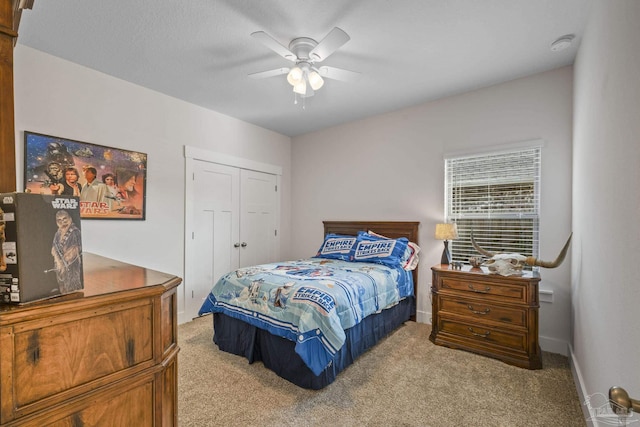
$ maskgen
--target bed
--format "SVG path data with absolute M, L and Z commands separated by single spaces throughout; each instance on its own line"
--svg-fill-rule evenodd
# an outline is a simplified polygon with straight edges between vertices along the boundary
M 320 389 L 332 383 L 340 372 L 350 365 L 362 354 L 406 321 L 415 318 L 417 276 L 418 222 L 323 221 L 325 239 L 317 255 L 308 259 L 253 266 L 239 269 L 224 276 L 218 281 L 201 307 L 199 314 L 213 313 L 214 342 L 220 350 L 245 357 L 252 363 L 258 361 L 281 377 L 303 388 Z M 354 252 L 357 243 L 359 248 L 390 247 L 397 258 L 378 258 L 365 250 Z M 341 242 L 336 236 L 354 243 L 351 252 L 339 246 Z

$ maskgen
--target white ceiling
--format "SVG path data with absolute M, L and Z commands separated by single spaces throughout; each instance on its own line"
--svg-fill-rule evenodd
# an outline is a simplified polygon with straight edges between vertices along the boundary
M 186 101 L 290 136 L 294 136 L 572 64 L 586 23 L 591 0 L 224 0 L 36 0 L 33 10 L 23 11 L 17 42 L 119 78 Z M 285 46 L 295 37 L 309 37 L 319 41 L 336 25 L 347 32 L 352 39 L 321 64 L 361 72 L 361 77 L 353 84 L 330 80 L 313 96 L 295 105 L 292 89 L 284 75 L 257 81 L 247 74 L 291 65 L 249 35 L 256 31 L 265 31 Z M 549 44 L 564 34 L 576 34 L 574 42 L 567 50 L 552 52 Z

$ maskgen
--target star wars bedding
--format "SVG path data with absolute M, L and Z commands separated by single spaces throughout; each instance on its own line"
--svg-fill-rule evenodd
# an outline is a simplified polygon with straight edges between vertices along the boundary
M 358 324 L 368 316 L 395 305 L 404 298 L 413 295 L 413 280 L 411 272 L 397 266 L 360 262 L 355 263 L 335 259 L 311 258 L 303 260 L 275 263 L 239 269 L 222 277 L 215 285 L 199 311 L 200 315 L 207 313 L 221 313 L 295 342 L 295 351 L 314 374 L 318 375 L 328 366 L 345 342 L 345 330 Z
M 296 352 L 296 342 L 272 334 L 267 331 L 221 313 L 214 313 L 212 317 L 214 333 L 213 340 L 219 350 L 246 358 L 249 363 L 261 362 L 264 367 L 272 371 L 282 378 L 302 388 L 319 390 L 333 383 L 341 372 L 356 361 L 359 357 L 407 321 L 415 311 L 415 297 L 407 297 L 394 306 L 368 316 L 355 326 L 345 330 L 346 338 L 345 343 L 320 375 L 315 375 Z

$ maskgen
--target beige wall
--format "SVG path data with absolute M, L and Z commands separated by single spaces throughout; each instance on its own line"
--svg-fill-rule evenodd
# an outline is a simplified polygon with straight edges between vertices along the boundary
M 322 240 L 322 220 L 416 220 L 421 222 L 420 237 L 421 254 L 418 313 L 418 320 L 429 322 L 431 310 L 429 295 L 431 277 L 430 266 L 439 262 L 443 245 L 433 238 L 435 224 L 444 220 L 444 153 L 465 150 L 484 150 L 488 147 L 543 138 L 545 145 L 542 152 L 542 190 L 540 236 L 542 257 L 555 258 L 571 230 L 571 131 L 572 109 L 572 67 L 552 71 L 333 128 L 294 138 L 292 142 L 292 162 L 294 181 L 292 185 L 292 256 L 303 257 L 315 253 Z M 542 271 L 542 288 L 553 291 L 553 303 L 542 303 L 540 314 L 540 334 L 543 349 L 566 354 L 570 335 L 570 260 L 557 269 Z
M 573 303 L 573 360 L 582 382 L 584 396 L 599 393 L 607 395 L 609 387 L 616 385 L 624 387 L 633 398 L 640 399 L 640 371 L 638 364 L 640 353 L 640 333 L 638 329 L 640 306 L 640 287 L 637 268 L 640 255 L 640 139 L 640 0 L 597 0 L 594 5 L 575 65 L 574 166 L 573 214 L 574 234 L 572 273 Z M 636 413 L 634 421 L 640 420 Z
M 22 184 L 23 130 L 148 153 L 148 180 L 145 221 L 82 220 L 82 229 L 84 250 L 177 275 L 183 278 L 184 260 L 185 145 L 282 167 L 281 196 L 281 253 L 288 258 L 290 229 L 290 185 L 291 181 L 290 138 L 112 77 L 18 44 L 15 50 L 15 116 L 18 165 L 18 186 Z

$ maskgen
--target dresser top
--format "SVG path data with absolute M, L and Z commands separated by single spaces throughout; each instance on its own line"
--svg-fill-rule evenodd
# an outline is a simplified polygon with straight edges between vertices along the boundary
M 105 296 L 124 291 L 142 291 L 156 289 L 160 293 L 177 286 L 181 283 L 181 279 L 173 275 L 130 264 L 94 254 L 84 252 L 83 256 L 84 290 L 64 295 L 20 305 L 0 304 L 0 314 L 28 308 L 35 308 L 54 305 L 62 303 L 83 301 L 91 298 Z
M 507 278 L 513 280 L 523 280 L 540 279 L 540 274 L 536 271 L 531 271 L 527 270 L 523 271 L 522 275 L 504 276 L 494 273 L 490 273 L 487 267 L 474 268 L 469 265 L 464 265 L 459 269 L 454 269 L 452 265 L 444 264 L 437 264 L 430 268 L 434 271 L 443 272 L 452 272 L 475 276 L 475 277 L 480 276 L 500 278 Z

